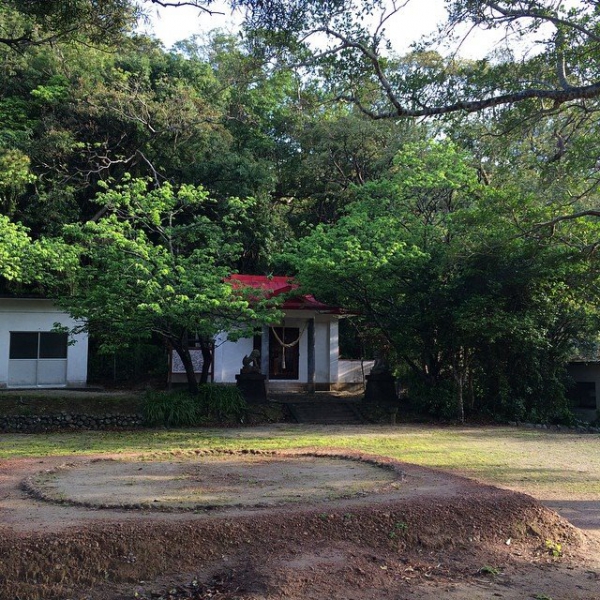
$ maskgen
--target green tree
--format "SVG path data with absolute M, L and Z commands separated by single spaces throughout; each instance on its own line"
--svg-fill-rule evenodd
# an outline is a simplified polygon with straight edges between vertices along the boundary
M 513 190 L 498 189 L 481 183 L 469 156 L 449 143 L 409 144 L 396 157 L 396 174 L 391 180 L 364 185 L 337 224 L 319 226 L 299 243 L 295 258 L 302 284 L 322 298 L 357 311 L 379 332 L 397 359 L 411 373 L 413 397 L 419 396 L 428 409 L 438 413 L 464 416 L 465 408 L 505 415 L 548 417 L 566 408 L 561 373 L 575 337 L 597 323 L 597 266 L 594 259 L 564 240 L 564 236 L 538 238 L 523 234 L 522 225 L 542 220 L 549 209 L 533 195 L 515 195 Z M 597 239 L 598 227 L 592 220 L 569 224 L 570 239 Z
M 29 230 L 20 223 L 12 222 L 6 215 L 0 215 L 0 289 L 4 292 L 12 292 L 24 289 L 31 291 L 45 291 L 51 293 L 68 288 L 73 279 L 78 264 L 76 251 L 72 246 L 65 244 L 61 238 L 50 239 L 33 239 Z
M 445 3 L 449 15 L 435 36 L 415 42 L 413 54 L 401 59 L 394 58 L 386 29 L 392 29 L 392 17 L 400 20 L 405 4 L 375 0 L 334 0 L 327 2 L 308 0 L 257 2 L 243 0 L 236 3 L 249 9 L 246 25 L 259 44 L 279 48 L 278 56 L 313 68 L 317 76 L 325 77 L 338 96 L 359 106 L 365 113 L 377 118 L 419 117 L 484 111 L 491 108 L 511 107 L 523 103 L 533 103 L 541 112 L 568 102 L 584 107 L 587 100 L 600 97 L 597 64 L 600 24 L 596 0 L 581 0 L 574 5 L 548 0 L 452 0 Z M 479 28 L 488 31 L 502 31 L 507 41 L 503 52 L 469 61 L 457 59 L 452 48 L 458 49 L 470 32 Z M 368 75 L 372 85 L 363 86 Z
M 65 227 L 65 238 L 79 248 L 81 264 L 73 290 L 62 293 L 61 303 L 76 317 L 86 319 L 88 328 L 101 340 L 102 348 L 106 351 L 157 335 L 178 353 L 185 368 L 190 392 L 198 392 L 189 346 L 190 339 L 200 340 L 204 363 L 201 381 L 206 382 L 211 361 L 211 342 L 219 331 L 228 331 L 231 338 L 242 335 L 258 323 L 277 316 L 277 312 L 256 297 L 250 298 L 241 290 L 235 290 L 225 280 L 241 250 L 239 229 L 252 202 L 233 198 L 220 202 L 211 199 L 202 188 L 188 185 L 175 189 L 168 183 L 151 190 L 147 181 L 134 180 L 99 194 L 97 200 L 105 212 L 98 220 Z
M 10 281 L 15 280 L 19 280 L 23 277 L 22 258 L 31 242 L 30 238 L 27 231 L 22 225 L 12 223 L 7 216 L 0 215 L 0 275 L 4 279 Z
M 14 214 L 18 197 L 25 189 L 27 184 L 31 183 L 36 179 L 30 171 L 30 159 L 17 149 L 9 150 L 5 150 L 0 150 L 0 201 L 4 213 L 8 215 Z
M 0 43 L 14 50 L 18 50 L 37 45 L 49 45 L 60 40 L 77 40 L 103 44 L 116 38 L 125 31 L 129 31 L 140 14 L 138 6 L 130 0 L 46 0 L 42 1 L 22 0 L 5 0 L 0 8 Z

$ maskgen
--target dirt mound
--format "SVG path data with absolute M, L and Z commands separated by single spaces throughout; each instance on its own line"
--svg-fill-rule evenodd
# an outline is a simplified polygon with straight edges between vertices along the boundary
M 29 461 L 13 481 L 14 490 L 0 489 L 20 515 L 13 512 L 8 525 L 0 529 L 0 598 L 96 600 L 146 598 L 214 598 L 247 600 L 285 598 L 310 599 L 397 599 L 410 590 L 412 598 L 427 598 L 428 589 L 440 597 L 439 587 L 468 584 L 482 587 L 490 598 L 490 585 L 505 585 L 507 579 L 488 583 L 489 578 L 509 577 L 520 570 L 554 565 L 560 554 L 567 565 L 570 558 L 576 559 L 582 540 L 576 529 L 532 498 L 442 473 L 381 459 L 389 473 L 406 475 L 400 488 L 334 500 L 304 497 L 301 502 L 269 507 L 228 507 L 224 510 L 172 514 L 143 511 L 101 510 L 66 505 L 58 506 L 19 495 L 16 478 L 34 477 L 40 466 Z M 378 458 L 347 454 L 350 463 L 379 464 Z M 564 597 L 592 599 L 596 584 L 589 583 L 589 590 Z M 330 467 L 347 466 L 337 453 L 319 453 L 315 458 L 338 456 Z M 31 523 L 43 523 L 45 519 L 60 519 L 51 527 L 31 527 Z M 272 454 L 272 469 L 280 470 L 282 457 Z M 552 585 L 553 570 L 539 578 Z M 445 596 L 477 598 L 472 588 L 468 596 Z M 303 481 L 304 489 L 310 489 L 311 481 Z

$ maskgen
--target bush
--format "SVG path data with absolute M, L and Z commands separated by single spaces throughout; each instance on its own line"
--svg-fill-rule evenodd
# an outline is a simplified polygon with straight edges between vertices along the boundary
M 162 425 L 171 427 L 192 426 L 200 425 L 202 421 L 202 417 L 199 404 L 197 398 L 184 391 L 172 392 L 162 392 L 150 391 L 146 393 L 143 410 L 145 423 L 152 426 L 158 426 Z
M 209 420 L 215 420 L 218 422 L 228 422 L 235 421 L 239 422 L 244 416 L 247 409 L 247 405 L 239 389 L 234 386 L 226 386 L 214 384 L 205 384 L 200 386 L 199 399 L 202 414 Z
M 410 375 L 407 377 L 408 397 L 408 401 L 413 409 L 423 414 L 431 415 L 432 417 L 444 419 L 457 419 L 459 416 L 459 410 L 456 392 L 451 382 L 442 380 L 435 385 L 427 385 L 422 380 L 415 376 Z
M 238 423 L 243 420 L 247 407 L 246 403 L 237 387 L 212 384 L 200 385 L 199 394 L 195 396 L 186 391 L 166 392 L 148 391 L 144 403 L 144 418 L 147 425 L 154 426 L 181 427 L 206 425 L 208 422 L 221 424 L 230 423 Z

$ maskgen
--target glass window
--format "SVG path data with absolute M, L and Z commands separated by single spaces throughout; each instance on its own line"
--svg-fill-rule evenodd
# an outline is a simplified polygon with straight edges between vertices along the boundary
M 10 344 L 9 359 L 67 359 L 68 336 L 66 333 L 50 332 L 11 332 L 10 337 Z
M 50 332 L 42 332 L 40 335 L 40 348 L 39 359 L 63 359 L 67 358 L 68 335 L 66 333 Z
M 11 332 L 10 337 L 10 348 L 9 355 L 10 359 L 37 359 L 38 355 L 38 333 L 26 332 Z
M 595 382 L 576 382 L 574 388 L 571 392 L 571 396 L 574 402 L 574 406 L 577 408 L 590 409 L 596 409 L 596 386 Z

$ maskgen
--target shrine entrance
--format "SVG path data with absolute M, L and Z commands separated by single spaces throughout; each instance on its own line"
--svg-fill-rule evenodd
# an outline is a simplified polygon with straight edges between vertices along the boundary
M 299 380 L 299 340 L 301 336 L 300 329 L 295 327 L 269 327 L 269 379 L 274 379 Z

